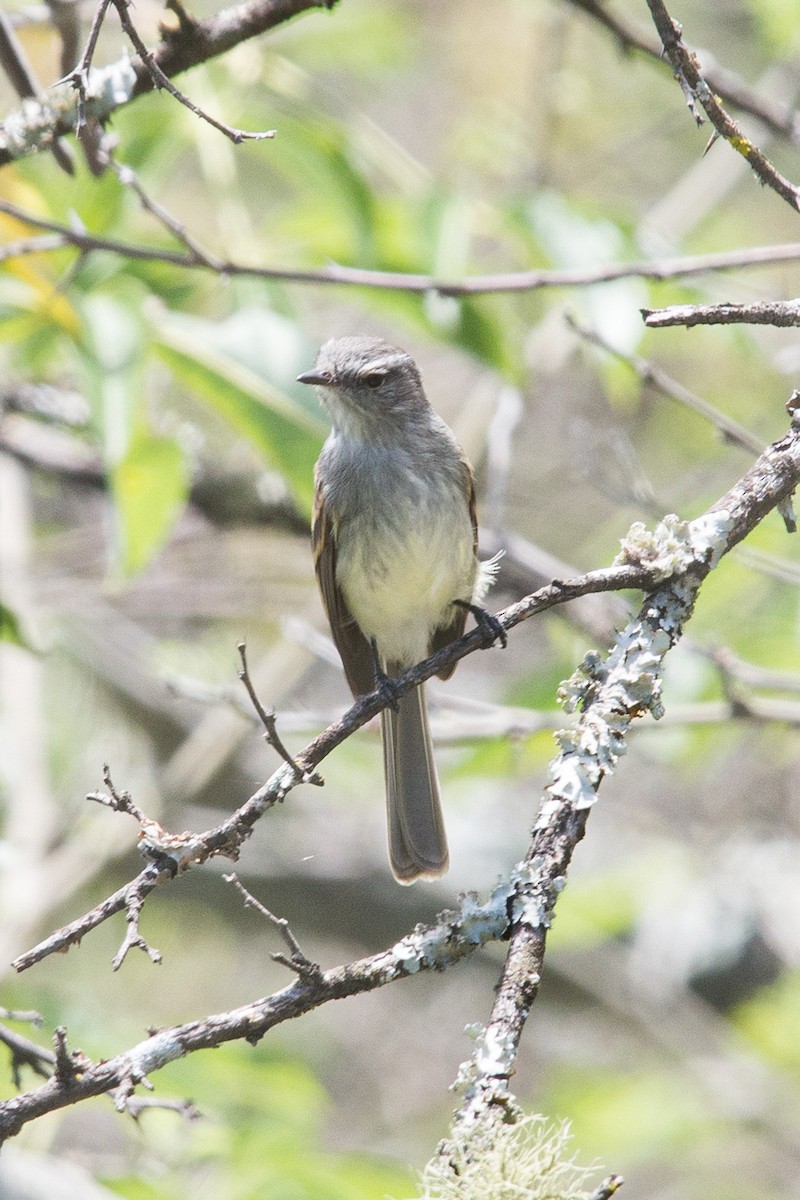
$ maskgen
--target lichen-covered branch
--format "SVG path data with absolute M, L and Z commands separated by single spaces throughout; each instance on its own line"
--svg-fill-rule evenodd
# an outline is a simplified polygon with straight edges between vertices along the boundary
M 39 151 L 52 149 L 59 136 L 75 132 L 80 124 L 87 121 L 105 122 L 116 110 L 155 88 L 155 77 L 171 79 L 192 67 L 224 54 L 235 46 L 264 32 L 309 9 L 332 7 L 335 0 L 245 0 L 201 21 L 190 18 L 182 9 L 177 28 L 163 31 L 161 44 L 149 54 L 150 63 L 125 56 L 107 67 L 91 69 L 79 89 L 67 82 L 50 89 L 45 97 L 28 100 L 0 126 L 0 166 Z
M 626 737 L 633 721 L 647 713 L 659 718 L 662 712 L 661 692 L 664 657 L 681 637 L 705 578 L 725 554 L 752 530 L 769 510 L 786 507 L 800 479 L 800 397 L 795 393 L 787 405 L 793 420 L 790 432 L 763 453 L 748 473 L 702 516 L 688 523 L 667 517 L 652 535 L 637 523 L 623 543 L 620 565 L 647 564 L 660 581 L 619 635 L 606 659 L 591 653 L 562 691 L 567 707 L 582 713 L 576 727 L 559 734 L 561 750 L 550 766 L 550 777 L 525 859 L 515 868 L 516 884 L 509 908 L 511 936 L 508 954 L 492 1012 L 471 1059 L 461 1067 L 460 1082 L 467 1093 L 454 1127 L 452 1145 L 474 1124 L 504 1122 L 515 1115 L 515 1102 L 509 1087 L 521 1034 L 538 991 L 549 925 L 575 848 L 582 838 L 600 786 L 626 751 Z M 450 1151 L 446 1143 L 441 1152 L 446 1157 Z
M 506 903 L 514 885 L 507 883 L 499 885 L 484 904 L 465 896 L 458 910 L 443 913 L 435 925 L 416 928 L 385 951 L 343 966 L 324 971 L 305 972 L 292 983 L 263 1000 L 226 1012 L 160 1031 L 121 1054 L 101 1062 L 91 1062 L 79 1051 L 68 1051 L 63 1030 L 57 1038 L 57 1055 L 63 1064 L 44 1085 L 0 1103 L 0 1143 L 17 1134 L 26 1123 L 42 1115 L 108 1092 L 115 1092 L 120 1109 L 125 1110 L 136 1089 L 151 1073 L 190 1053 L 240 1039 L 254 1044 L 278 1024 L 306 1013 L 328 1001 L 361 994 L 399 980 L 456 963 L 488 941 L 500 939 L 507 925 Z

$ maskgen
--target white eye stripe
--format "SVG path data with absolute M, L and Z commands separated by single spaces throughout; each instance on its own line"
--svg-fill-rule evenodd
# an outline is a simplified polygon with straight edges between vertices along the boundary
M 357 374 L 359 378 L 365 378 L 371 375 L 376 375 L 381 374 L 385 376 L 402 365 L 404 359 L 396 355 L 371 360 L 365 363 L 357 369 Z

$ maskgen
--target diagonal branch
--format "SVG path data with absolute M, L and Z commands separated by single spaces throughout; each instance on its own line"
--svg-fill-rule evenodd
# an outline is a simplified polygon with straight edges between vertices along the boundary
M 141 813 L 139 847 L 149 862 L 140 874 L 81 917 L 58 930 L 29 951 L 19 956 L 12 964 L 18 972 L 26 969 L 53 953 L 65 951 L 115 914 L 125 911 L 129 926 L 136 927 L 143 903 L 154 889 L 195 865 L 218 855 L 236 861 L 257 820 L 301 783 L 314 781 L 316 767 L 344 740 L 378 714 L 388 701 L 377 691 L 356 701 L 350 709 L 315 739 L 289 764 L 284 764 L 245 803 L 220 825 L 201 833 L 169 834 Z M 506 631 L 539 612 L 591 593 L 653 586 L 656 577 L 646 563 L 600 569 L 566 581 L 553 581 L 497 615 Z M 486 647 L 486 634 L 478 626 L 393 681 L 398 696 L 471 653 Z M 89 797 L 114 807 L 113 798 L 94 794 Z M 115 967 L 123 960 L 118 954 Z
M 758 119 L 774 134 L 788 138 L 795 144 L 800 143 L 800 116 L 791 106 L 778 103 L 752 89 L 734 72 L 715 64 L 704 69 L 704 78 L 713 92 L 728 103 Z M 662 43 L 644 31 L 629 24 L 622 18 L 611 12 L 605 0 L 566 0 L 574 7 L 585 13 L 605 28 L 614 36 L 625 53 L 637 52 L 663 65 L 664 58 Z M 704 61 L 708 59 L 707 50 L 701 50 Z
M 211 1048 L 238 1039 L 255 1044 L 276 1025 L 304 1014 L 329 1001 L 364 993 L 395 981 L 435 969 L 440 970 L 468 956 L 486 942 L 500 938 L 507 924 L 506 903 L 508 889 L 498 887 L 486 903 L 480 906 L 473 898 L 465 898 L 459 910 L 443 913 L 435 926 L 419 926 L 385 951 L 328 971 L 304 972 L 294 982 L 263 1000 L 158 1032 L 120 1055 L 99 1063 L 82 1062 L 80 1071 L 63 1080 L 54 1076 L 38 1088 L 0 1103 L 0 1142 L 17 1134 L 27 1122 L 47 1113 L 120 1087 L 127 1096 L 154 1071 L 194 1051 Z
M 770 187 L 796 211 L 800 211 L 800 189 L 780 174 L 759 148 L 748 139 L 739 125 L 726 112 L 701 72 L 696 56 L 688 49 L 682 39 L 682 27 L 669 15 L 662 0 L 646 0 L 663 45 L 665 54 L 684 93 L 688 106 L 698 125 L 704 120 L 696 106 L 699 103 L 719 135 L 747 160 L 760 182 Z
M 521 1035 L 538 990 L 549 926 L 575 848 L 584 835 L 590 809 L 596 801 L 598 789 L 626 749 L 626 738 L 632 722 L 646 713 L 661 716 L 661 677 L 664 657 L 681 637 L 705 578 L 724 555 L 743 539 L 770 509 L 786 504 L 800 480 L 800 397 L 794 395 L 787 406 L 793 418 L 790 432 L 766 450 L 743 478 L 705 514 L 681 528 L 669 517 L 653 539 L 645 539 L 640 548 L 646 554 L 675 555 L 674 565 L 619 636 L 607 660 L 591 655 L 562 689 L 569 708 L 582 710 L 577 726 L 560 734 L 561 751 L 548 770 L 550 778 L 524 862 L 517 869 L 518 881 L 509 905 L 511 935 L 508 954 L 488 1025 L 481 1034 L 473 1059 L 462 1067 L 460 1075 L 468 1090 L 454 1127 L 454 1141 L 478 1122 L 499 1123 L 515 1116 L 515 1103 L 509 1087 Z M 630 535 L 622 557 L 637 558 L 636 538 Z M 446 1158 L 453 1144 L 445 1143 L 441 1152 Z

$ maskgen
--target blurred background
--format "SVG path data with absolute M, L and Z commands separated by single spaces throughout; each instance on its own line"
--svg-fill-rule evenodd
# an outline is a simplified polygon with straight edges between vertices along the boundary
M 699 514 L 743 474 L 755 456 L 634 369 L 637 355 L 766 443 L 782 434 L 800 357 L 797 331 L 745 326 L 645 332 L 638 309 L 676 302 L 747 301 L 797 296 L 800 266 L 795 263 L 650 283 L 641 280 L 470 297 L 302 284 L 68 248 L 9 254 L 32 229 L 0 213 L 0 662 L 0 965 L 97 903 L 140 869 L 134 821 L 85 802 L 109 763 L 114 781 L 171 831 L 208 828 L 240 805 L 277 765 L 236 681 L 238 640 L 246 640 L 254 681 L 290 749 L 299 749 L 350 704 L 315 587 L 308 535 L 312 467 L 327 428 L 313 395 L 293 381 L 328 336 L 354 332 L 386 335 L 416 356 L 430 397 L 476 464 L 484 555 L 507 549 L 492 603 L 498 608 L 555 576 L 609 564 L 632 521 Z M 162 93 L 120 109 L 109 126 L 116 161 L 211 254 L 237 264 L 300 269 L 334 263 L 448 278 L 707 253 L 797 240 L 797 214 L 754 180 L 742 159 L 695 127 L 668 67 L 622 50 L 610 33 L 567 0 L 343 0 L 332 12 L 312 11 L 177 80 L 203 108 L 238 128 L 277 130 L 276 140 L 235 146 Z M 627 1200 L 790 1200 L 800 1180 L 800 964 L 799 545 L 774 514 L 708 578 L 686 637 L 669 658 L 663 721 L 642 723 L 589 821 L 549 941 L 545 973 L 512 1086 L 525 1109 L 572 1122 L 576 1154 L 625 1175 Z M 153 1109 L 133 1123 L 102 1099 L 33 1123 L 7 1148 L 0 1196 L 299 1199 L 410 1196 L 457 1103 L 448 1088 L 472 1048 L 464 1026 L 487 1019 L 504 951 L 494 946 L 455 968 L 321 1009 L 260 1043 L 196 1055 L 154 1077 L 157 1098 L 192 1098 L 203 1119 Z M 293 927 L 306 954 L 328 967 L 383 948 L 472 888 L 483 894 L 524 853 L 563 715 L 555 691 L 591 648 L 605 649 L 636 598 L 600 596 L 525 623 L 501 650 L 473 655 L 429 694 L 451 846 L 451 873 L 438 884 L 399 889 L 387 867 L 378 727 L 357 734 L 324 763 L 325 789 L 300 788 L 259 823 L 236 868 L 248 888 Z M 18 977 L 5 965 L 0 1002 L 43 1014 L 44 1028 L 12 1027 L 47 1044 L 57 1024 L 93 1058 L 111 1057 L 156 1028 L 226 1010 L 284 986 L 277 932 L 243 904 L 217 864 L 185 875 L 147 901 L 141 932 L 164 956 L 160 967 L 135 952 L 113 973 L 123 917 Z M 112 169 L 94 176 L 78 150 L 73 178 L 43 154 L 0 170 L 0 200 L 117 242 L 185 250 Z M 800 21 L 792 7 L 761 0 L 698 0 L 682 13 L 687 41 L 790 110 L 800 87 Z M 43 85 L 64 74 L 50 7 L 4 5 Z M 800 179 L 798 147 L 744 114 L 742 124 L 789 178 Z M 163 8 L 141 0 L 131 14 L 147 45 L 156 45 Z M 112 10 L 95 61 L 119 61 L 125 43 Z M 619 0 L 613 11 L 652 41 L 645 3 Z M 83 45 L 95 7 L 80 5 Z M 4 82 L 3 112 L 20 104 Z

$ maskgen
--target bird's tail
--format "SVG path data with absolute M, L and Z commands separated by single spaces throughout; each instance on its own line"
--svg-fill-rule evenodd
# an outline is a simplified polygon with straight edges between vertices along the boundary
M 439 784 L 433 757 L 424 684 L 400 696 L 396 709 L 386 709 L 381 714 L 387 805 L 389 856 L 393 873 L 400 883 L 409 884 L 419 877 L 438 877 L 447 871 L 449 858 L 440 800 Z

